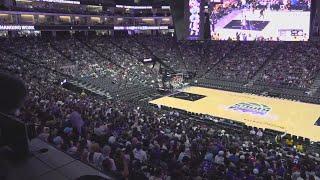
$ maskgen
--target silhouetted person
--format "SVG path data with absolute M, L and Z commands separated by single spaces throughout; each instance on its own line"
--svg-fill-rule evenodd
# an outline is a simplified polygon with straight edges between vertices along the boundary
M 0 72 L 0 134 L 0 179 L 6 179 L 7 173 L 6 164 L 4 159 L 7 158 L 6 148 L 4 147 L 9 147 L 10 153 L 13 157 L 19 158 L 24 155 L 28 152 L 27 148 L 28 146 L 27 141 L 27 137 L 25 129 L 22 122 L 17 122 L 13 117 L 18 113 L 19 109 L 23 102 L 26 95 L 26 89 L 24 83 L 20 80 L 8 74 Z
M 259 18 L 264 18 L 265 17 L 264 14 L 265 8 L 263 8 L 260 10 L 260 14 Z
M 14 115 L 22 104 L 26 95 L 26 88 L 22 80 L 19 79 L 6 73 L 0 72 L 0 112 L 6 114 L 10 115 Z

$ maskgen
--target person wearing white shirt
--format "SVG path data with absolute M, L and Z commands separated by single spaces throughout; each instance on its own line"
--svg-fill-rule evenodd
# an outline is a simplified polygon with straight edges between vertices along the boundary
M 257 133 L 255 134 L 260 138 L 262 138 L 263 134 L 263 132 L 259 129 Z
M 184 157 L 188 157 L 191 158 L 191 153 L 189 148 L 185 148 L 185 151 L 184 151 L 179 154 L 178 161 L 181 162 L 182 162 L 182 161 Z
M 220 165 L 224 165 L 224 152 L 223 151 L 219 151 L 217 155 L 215 157 L 214 161 L 215 163 Z
M 106 129 L 105 125 L 100 125 L 99 127 L 95 128 L 94 129 L 94 134 L 98 135 L 99 136 L 105 135 L 106 133 Z
M 250 134 L 253 135 L 257 134 L 256 133 L 254 129 L 252 129 L 251 131 L 250 129 Z
M 140 142 L 135 149 L 133 151 L 134 158 L 140 161 L 141 162 L 145 162 L 147 160 L 147 156 L 145 151 L 143 150 L 141 146 L 142 146 Z

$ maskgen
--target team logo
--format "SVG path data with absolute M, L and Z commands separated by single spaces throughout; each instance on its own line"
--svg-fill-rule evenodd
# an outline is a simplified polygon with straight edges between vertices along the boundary
M 262 104 L 252 103 L 238 103 L 234 105 L 233 105 L 228 108 L 229 109 L 242 112 L 245 113 L 250 113 L 256 115 L 266 115 L 271 109 L 271 108 L 267 106 Z

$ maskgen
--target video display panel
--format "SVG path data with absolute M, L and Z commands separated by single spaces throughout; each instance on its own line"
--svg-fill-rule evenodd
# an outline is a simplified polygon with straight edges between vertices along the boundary
M 204 1 L 202 0 L 185 0 L 185 19 L 186 33 L 187 33 L 185 37 L 189 40 L 201 40 L 203 39 L 204 29 L 204 11 L 203 13 L 204 5 Z
M 307 41 L 309 38 L 311 6 L 311 0 L 217 0 L 210 0 L 209 4 L 210 22 L 210 34 L 212 40 L 227 40 L 250 41 L 258 40 L 269 41 Z

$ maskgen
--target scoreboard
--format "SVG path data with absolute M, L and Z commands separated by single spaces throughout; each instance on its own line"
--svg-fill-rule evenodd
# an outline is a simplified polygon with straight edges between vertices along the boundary
M 286 41 L 290 40 L 288 41 L 306 41 L 308 40 L 307 33 L 302 30 L 304 29 L 279 29 L 279 36 L 280 40 Z

